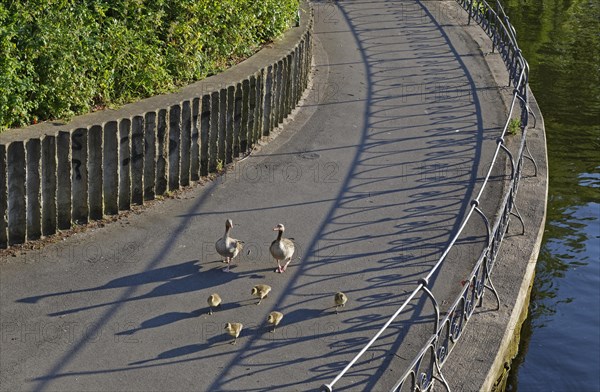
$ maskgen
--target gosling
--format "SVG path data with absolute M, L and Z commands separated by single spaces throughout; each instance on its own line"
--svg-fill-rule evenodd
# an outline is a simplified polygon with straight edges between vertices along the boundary
M 212 315 L 213 313 L 213 307 L 217 307 L 221 308 L 221 304 L 222 300 L 220 296 L 216 293 L 213 293 L 208 297 L 207 302 L 209 306 L 209 313 L 207 314 Z
M 264 284 L 258 284 L 252 288 L 251 293 L 254 297 L 255 296 L 259 298 L 259 300 L 257 304 L 258 306 L 261 302 L 263 298 L 267 297 L 267 296 L 271 290 L 271 286 Z
M 335 310 L 337 315 L 339 307 L 344 307 L 346 303 L 348 300 L 347 296 L 342 292 L 337 292 L 334 297 L 335 305 Z
M 241 323 L 226 323 L 225 328 L 224 328 L 230 336 L 231 335 L 234 339 L 230 344 L 235 344 L 237 343 L 237 339 L 239 336 L 243 328 L 243 324 Z
M 273 326 L 271 332 L 274 332 L 276 327 L 281 321 L 283 317 L 283 313 L 276 311 L 272 311 L 269 315 L 267 319 L 267 322 Z

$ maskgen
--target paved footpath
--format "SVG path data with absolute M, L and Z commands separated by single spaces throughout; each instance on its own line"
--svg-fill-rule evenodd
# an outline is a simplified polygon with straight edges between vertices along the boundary
M 273 391 L 313 390 L 330 381 L 390 317 L 443 251 L 486 171 L 505 114 L 479 50 L 460 29 L 443 23 L 439 2 L 351 0 L 316 4 L 313 88 L 295 115 L 273 141 L 238 164 L 223 177 L 183 193 L 181 198 L 156 203 L 141 214 L 74 236 L 44 249 L 4 259 L 0 267 L 0 385 L 2 391 L 34 390 L 55 391 Z M 432 330 L 430 307 L 422 300 L 401 316 L 336 388 L 342 390 L 387 390 Z M 445 302 L 454 296 L 471 267 L 483 237 L 483 226 L 475 227 L 436 276 L 433 291 Z M 284 274 L 277 274 L 267 249 L 276 223 L 285 223 L 285 235 L 296 239 L 298 255 Z M 226 217 L 234 220 L 233 236 L 246 242 L 246 250 L 228 274 L 214 251 L 214 241 L 222 234 Z M 222 328 L 226 322 L 241 322 L 245 326 L 237 345 L 231 345 Z M 258 307 L 249 295 L 252 285 L 266 282 L 274 289 Z M 264 322 L 272 309 L 286 314 L 275 334 L 267 331 Z M 206 298 L 215 291 L 225 299 L 223 309 L 207 315 Z M 332 310 L 334 292 L 342 289 L 351 299 L 338 315 Z

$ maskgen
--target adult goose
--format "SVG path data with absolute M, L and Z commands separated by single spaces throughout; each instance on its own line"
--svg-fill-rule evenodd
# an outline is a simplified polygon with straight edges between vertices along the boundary
M 230 267 L 230 263 L 238 254 L 242 250 L 243 246 L 243 241 L 238 240 L 230 237 L 229 234 L 233 225 L 232 219 L 226 219 L 226 228 L 223 237 L 216 241 L 215 246 L 217 253 L 224 258 L 224 262 L 228 264 L 224 271 L 229 273 Z
M 283 235 L 285 228 L 283 224 L 279 224 L 273 228 L 273 231 L 278 231 L 277 237 L 271 244 L 269 249 L 272 256 L 277 261 L 278 267 L 275 271 L 279 273 L 283 273 L 286 269 L 291 260 L 295 250 L 295 247 L 292 239 L 287 238 L 283 238 Z M 285 264 L 282 266 L 280 262 L 282 260 Z

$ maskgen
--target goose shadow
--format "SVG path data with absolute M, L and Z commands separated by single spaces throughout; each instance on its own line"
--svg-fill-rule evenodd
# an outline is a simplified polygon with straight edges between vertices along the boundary
M 142 322 L 138 327 L 115 333 L 116 336 L 132 335 L 140 331 L 150 329 L 158 328 L 181 321 L 188 319 L 194 319 L 203 316 L 209 316 L 209 307 L 206 306 L 189 312 L 168 312 L 151 318 Z M 221 304 L 220 306 L 213 308 L 213 313 L 219 313 L 229 311 L 253 304 L 255 299 L 249 299 L 231 303 Z
M 152 283 L 167 282 L 173 279 L 177 279 L 185 276 L 198 274 L 201 266 L 195 265 L 199 260 L 191 260 L 186 262 L 150 270 L 113 279 L 101 286 L 75 290 L 63 291 L 27 297 L 16 300 L 16 302 L 25 303 L 36 303 L 43 299 L 52 297 L 105 290 L 135 286 L 139 286 Z
M 127 365 L 132 366 L 138 366 L 157 361 L 173 359 L 183 356 L 189 355 L 203 351 L 210 347 L 219 346 L 229 344 L 229 340 L 225 334 L 221 334 L 208 338 L 205 343 L 187 345 L 165 351 L 159 354 L 154 358 L 132 362 Z
M 202 352 L 207 349 L 213 347 L 230 345 L 234 346 L 241 343 L 239 341 L 244 339 L 245 337 L 252 336 L 262 335 L 267 332 L 267 327 L 263 324 L 258 325 L 244 326 L 237 339 L 239 343 L 233 344 L 234 340 L 225 330 L 218 334 L 208 338 L 204 343 L 192 344 L 170 349 L 159 354 L 154 358 L 132 362 L 127 365 L 132 366 L 138 366 L 147 364 L 152 362 L 164 360 L 172 360 L 180 357 Z M 190 360 L 201 359 L 199 358 L 190 358 Z
M 18 301 L 24 302 L 36 300 L 45 297 L 90 292 L 114 288 L 121 288 L 139 286 L 159 282 L 164 282 L 143 294 L 113 301 L 88 305 L 76 308 L 62 310 L 47 314 L 52 317 L 65 315 L 98 308 L 135 301 L 160 297 L 189 293 L 223 285 L 235 279 L 240 275 L 233 270 L 226 274 L 219 268 L 213 268 L 201 271 L 202 267 L 197 265 L 197 259 L 172 266 L 160 268 L 115 279 L 104 285 L 92 288 L 47 294 L 42 296 L 25 298 Z

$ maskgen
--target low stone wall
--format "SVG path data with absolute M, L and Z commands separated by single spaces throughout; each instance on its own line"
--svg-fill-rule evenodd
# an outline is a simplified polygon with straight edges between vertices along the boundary
M 302 3 L 300 25 L 287 32 L 283 38 L 245 61 L 224 72 L 183 88 L 178 93 L 154 97 L 114 110 L 108 110 L 78 117 L 66 124 L 50 122 L 0 133 L 0 248 L 54 234 L 61 230 L 125 210 L 198 180 L 250 150 L 257 141 L 271 132 L 295 107 L 307 85 L 312 56 L 312 14 L 307 4 Z

